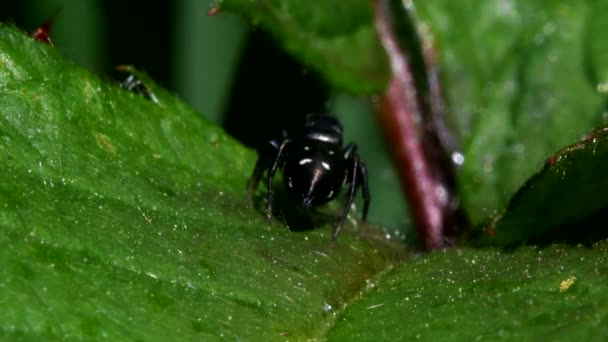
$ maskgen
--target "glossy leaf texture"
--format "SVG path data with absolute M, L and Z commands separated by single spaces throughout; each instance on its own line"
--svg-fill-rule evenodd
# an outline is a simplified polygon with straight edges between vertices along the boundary
M 323 335 L 335 318 L 333 313 L 340 310 L 366 287 L 366 283 L 389 268 L 400 253 L 375 236 L 373 228 L 359 227 L 357 236 L 350 225 L 335 244 L 330 241 L 330 226 L 303 232 L 289 232 L 282 223 L 267 224 L 261 213 L 247 206 L 244 189 L 256 156 L 137 71 L 136 75 L 148 88 L 137 94 L 121 88 L 63 60 L 53 48 L 33 40 L 10 26 L 0 25 L 0 199 L 0 335 L 4 339 L 175 339 L 205 339 L 214 338 L 267 340 L 316 338 Z
M 496 216 L 493 221 L 486 226 L 485 231 L 474 243 L 490 243 L 509 246 L 525 243 L 546 244 L 554 242 L 562 242 L 590 244 L 600 239 L 608 238 L 608 231 L 606 231 L 605 217 L 608 206 L 608 179 L 605 174 L 608 169 L 608 127 L 594 132 L 580 142 L 565 148 L 548 158 L 543 168 L 523 185 L 513 197 L 503 213 Z
M 381 48 L 372 20 L 372 8 L 368 0 L 343 1 L 339 0 L 313 1 L 285 0 L 261 0 L 257 1 L 241 0 L 223 0 L 221 4 L 222 10 L 239 12 L 255 25 L 271 32 L 282 44 L 286 50 L 301 60 L 306 67 L 316 69 L 332 84 L 351 93 L 370 93 L 382 90 L 389 77 L 387 60 Z
M 608 333 L 608 328 L 605 323 L 608 318 L 608 244 L 604 241 L 590 248 L 555 245 L 539 251 L 532 247 L 525 247 L 513 252 L 502 252 L 490 249 L 482 250 L 464 249 L 435 252 L 424 258 L 404 265 L 386 275 L 382 280 L 370 285 L 368 293 L 340 314 L 335 325 L 329 333 L 329 341 L 423 340 L 428 341 L 446 340 L 455 341 L 490 340 L 550 340 L 561 341 L 584 340 L 603 340 Z
M 474 224 L 479 224 L 506 205 L 509 199 L 524 182 L 543 166 L 545 159 L 560 149 L 577 141 L 601 124 L 606 98 L 598 89 L 607 56 L 606 43 L 601 41 L 600 23 L 596 9 L 603 2 L 594 0 L 577 3 L 566 3 L 558 1 L 487 1 L 482 3 L 445 1 L 416 2 L 416 6 L 428 29 L 434 35 L 437 48 L 441 55 L 447 93 L 452 117 L 463 144 L 466 160 L 460 179 L 462 200 Z

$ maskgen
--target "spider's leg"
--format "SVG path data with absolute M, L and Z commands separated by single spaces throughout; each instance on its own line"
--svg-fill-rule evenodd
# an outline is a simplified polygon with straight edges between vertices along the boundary
M 338 235 L 341 230 L 346 219 L 348 213 L 356 195 L 358 184 L 358 176 L 360 173 L 359 169 L 360 167 L 360 162 L 356 152 L 357 147 L 353 144 L 350 144 L 346 147 L 344 156 L 347 161 L 350 161 L 349 170 L 347 177 L 347 181 L 349 184 L 349 189 L 347 195 L 345 204 L 338 225 L 336 226 L 332 235 L 332 239 L 336 240 Z
M 247 192 L 248 202 L 251 207 L 253 207 L 253 196 L 257 188 L 262 175 L 264 171 L 268 168 L 267 166 L 266 157 L 259 155 L 253 173 L 248 183 L 247 188 Z
M 252 205 L 253 201 L 253 198 L 263 174 L 267 170 L 269 170 L 277 156 L 279 150 L 280 144 L 277 140 L 273 139 L 267 143 L 269 144 L 258 150 L 258 158 L 254 170 L 250 179 L 247 185 L 247 192 L 249 204 Z
M 272 219 L 272 212 L 273 182 L 275 173 L 284 160 L 285 151 L 290 141 L 289 139 L 284 139 L 277 147 L 277 151 L 271 166 L 268 171 L 267 180 L 267 186 L 268 194 L 266 208 L 266 216 L 269 221 Z
M 344 150 L 344 159 L 348 161 L 353 159 L 353 158 L 357 157 L 357 150 L 358 148 L 356 144 L 351 143 L 347 145 Z
M 357 181 L 362 188 L 364 201 L 362 216 L 362 220 L 366 222 L 369 207 L 371 199 L 369 190 L 368 179 L 367 168 L 363 162 L 359 162 L 359 167 L 358 169 L 359 173 Z

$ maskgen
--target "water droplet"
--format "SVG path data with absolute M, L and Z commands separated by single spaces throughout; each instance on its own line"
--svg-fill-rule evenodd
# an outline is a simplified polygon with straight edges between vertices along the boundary
M 464 163 L 465 158 L 463 154 L 459 152 L 453 152 L 451 157 L 454 164 L 455 164 L 458 166 L 462 166 Z

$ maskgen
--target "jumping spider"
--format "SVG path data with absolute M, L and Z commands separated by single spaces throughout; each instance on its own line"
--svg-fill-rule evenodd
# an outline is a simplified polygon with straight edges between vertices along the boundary
M 348 192 L 340 219 L 333 232 L 332 239 L 336 239 L 343 225 L 357 192 L 358 188 L 362 186 L 364 202 L 362 220 L 366 221 L 370 200 L 367 172 L 365 165 L 359 158 L 356 145 L 352 143 L 343 148 L 343 128 L 336 118 L 325 115 L 308 115 L 304 126 L 292 135 L 284 131 L 282 139 L 271 139 L 268 145 L 258 151 L 258 159 L 248 186 L 248 194 L 250 202 L 257 188 L 263 173 L 267 170 L 267 201 L 265 212 L 268 219 L 272 220 L 273 180 L 277 169 L 281 168 L 283 173 L 283 181 L 289 195 L 305 209 L 328 203 L 339 195 L 344 185 L 348 184 Z

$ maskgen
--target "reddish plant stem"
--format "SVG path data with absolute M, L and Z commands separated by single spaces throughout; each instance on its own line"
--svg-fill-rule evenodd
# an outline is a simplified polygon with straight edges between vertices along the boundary
M 391 11 L 391 0 L 374 0 L 375 24 L 382 44 L 389 58 L 391 69 L 391 80 L 380 102 L 379 120 L 387 138 L 399 171 L 401 182 L 409 202 L 410 211 L 426 248 L 430 250 L 445 247 L 456 236 L 459 214 L 458 202 L 455 192 L 454 169 L 444 143 L 451 143 L 451 136 L 443 122 L 444 108 L 441 96 L 439 78 L 434 62 L 434 55 L 432 49 L 421 47 L 425 66 L 426 82 L 416 82 L 412 72 L 408 55 L 401 43 L 395 29 L 394 17 Z M 428 105 L 419 102 L 423 97 L 417 93 L 417 85 L 426 84 L 429 89 L 419 90 L 428 96 Z M 395 0 L 402 6 L 402 0 Z M 406 15 L 406 11 L 396 14 Z
M 393 152 L 394 158 L 397 162 L 397 167 L 401 175 L 402 186 L 405 190 L 413 217 L 416 225 L 427 249 L 435 249 L 443 247 L 443 241 L 442 204 L 436 190 L 440 185 L 432 175 L 429 165 L 429 161 L 423 150 L 422 135 L 419 125 L 413 120 L 412 109 L 408 102 L 404 100 L 402 94 L 407 92 L 402 80 L 392 80 L 388 89 L 382 98 L 380 120 L 388 140 L 394 145 Z

